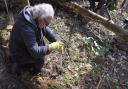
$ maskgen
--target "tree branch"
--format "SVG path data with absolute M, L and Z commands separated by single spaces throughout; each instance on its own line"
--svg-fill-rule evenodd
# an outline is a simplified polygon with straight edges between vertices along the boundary
M 80 15 L 85 16 L 89 18 L 94 21 L 99 23 L 106 27 L 108 30 L 113 32 L 117 35 L 121 37 L 127 41 L 128 41 L 128 31 L 125 30 L 120 26 L 116 24 L 111 20 L 109 20 L 109 19 L 102 16 L 92 11 L 82 7 L 82 6 L 79 5 L 75 3 L 69 2 L 71 3 L 65 3 L 65 4 L 60 2 L 60 1 L 57 0 L 58 4 L 60 4 L 60 5 L 69 9 L 75 13 Z

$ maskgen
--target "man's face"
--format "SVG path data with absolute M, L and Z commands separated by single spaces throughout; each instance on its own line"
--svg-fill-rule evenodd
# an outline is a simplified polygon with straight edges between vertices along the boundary
M 52 19 L 52 17 L 50 16 L 46 18 L 41 19 L 43 18 L 39 18 L 38 20 L 38 24 L 39 28 L 42 28 L 47 26 L 51 23 Z

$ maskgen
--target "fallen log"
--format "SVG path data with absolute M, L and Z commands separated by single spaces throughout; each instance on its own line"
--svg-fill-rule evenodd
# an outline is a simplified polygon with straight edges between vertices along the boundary
M 67 3 L 66 3 L 56 0 L 56 4 L 57 3 L 63 7 L 67 9 L 68 7 L 68 9 L 76 14 L 88 17 L 89 18 L 94 21 L 99 23 L 106 27 L 108 30 L 113 32 L 117 35 L 124 39 L 124 40 L 128 41 L 128 31 L 124 30 L 122 27 L 115 23 L 111 20 L 109 20 L 109 19 L 102 16 L 92 11 L 85 8 L 84 8 L 76 3 L 71 3 L 73 2 Z

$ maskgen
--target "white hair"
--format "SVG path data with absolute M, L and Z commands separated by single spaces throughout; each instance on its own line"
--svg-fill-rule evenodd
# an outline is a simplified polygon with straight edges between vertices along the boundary
M 53 18 L 54 17 L 54 13 L 55 13 L 53 8 L 51 4 L 43 3 L 41 4 L 40 4 L 33 6 L 33 17 L 34 19 L 41 18 L 46 18 L 50 16 Z

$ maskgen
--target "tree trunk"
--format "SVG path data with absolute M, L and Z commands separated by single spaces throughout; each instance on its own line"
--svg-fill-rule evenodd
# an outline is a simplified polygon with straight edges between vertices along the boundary
M 65 7 L 69 9 L 71 11 L 77 14 L 88 17 L 89 18 L 94 21 L 99 23 L 106 27 L 108 30 L 113 32 L 117 35 L 121 37 L 127 41 L 128 41 L 128 31 L 125 30 L 120 26 L 116 24 L 111 20 L 109 20 L 109 19 L 102 16 L 94 12 L 82 7 L 79 5 L 75 3 L 70 3 L 72 2 L 68 3 L 63 3 L 57 0 L 55 0 L 56 2 L 57 3 L 63 7 Z

